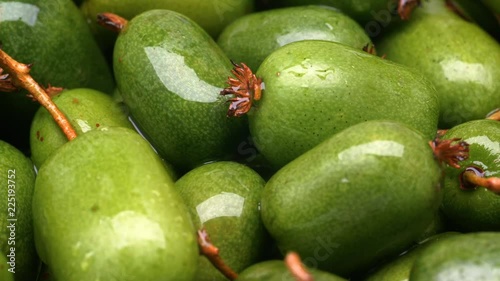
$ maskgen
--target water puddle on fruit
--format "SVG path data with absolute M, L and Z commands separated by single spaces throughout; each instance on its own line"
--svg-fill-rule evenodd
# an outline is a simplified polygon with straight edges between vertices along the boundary
M 9 21 L 21 21 L 25 23 L 30 26 L 34 26 L 36 23 L 38 15 L 40 9 L 37 6 L 30 4 L 18 2 L 2 2 L 0 5 L 0 22 Z
M 317 78 L 321 80 L 331 80 L 332 82 L 339 79 L 335 75 L 335 70 L 327 67 L 322 67 L 320 65 L 313 63 L 310 59 L 306 59 L 300 63 L 302 64 L 291 66 L 280 73 L 285 74 L 290 74 L 298 78 L 306 76 L 308 79 Z
M 195 71 L 187 65 L 183 56 L 169 51 L 161 47 L 145 47 L 144 49 L 151 64 L 156 72 L 157 76 L 167 89 L 171 92 L 176 94 L 186 100 L 207 103 L 216 102 L 220 96 L 219 93 L 223 89 L 212 85 L 200 79 Z
M 245 198 L 237 194 L 223 192 L 223 193 L 213 196 L 204 201 L 196 206 L 196 210 L 202 224 L 212 219 L 220 217 L 238 217 L 242 215 Z
M 347 149 L 339 153 L 338 156 L 339 159 L 348 161 L 351 159 L 356 159 L 360 156 L 368 154 L 379 156 L 402 157 L 404 153 L 405 148 L 402 144 L 392 141 L 374 141 L 372 142 L 354 146 Z

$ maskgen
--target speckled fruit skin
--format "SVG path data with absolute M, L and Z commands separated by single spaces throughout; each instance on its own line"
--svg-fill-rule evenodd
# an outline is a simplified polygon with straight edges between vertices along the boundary
M 306 265 L 329 271 L 345 277 L 349 277 L 352 273 L 366 270 L 387 256 L 399 254 L 413 243 L 425 230 L 432 220 L 440 202 L 440 187 L 441 169 L 434 159 L 433 153 L 425 137 L 404 125 L 393 121 L 368 121 L 353 126 L 329 138 L 279 170 L 267 183 L 262 196 L 262 217 L 264 224 L 282 252 L 297 251 Z
M 310 4 L 319 5 L 324 5 L 334 7 L 340 10 L 354 19 L 360 22 L 365 22 L 374 18 L 372 13 L 382 11 L 392 11 L 395 7 L 394 0 L 355 0 L 357 1 L 349 0 L 274 0 L 272 1 L 282 6 L 293 6 L 312 5 Z
M 387 59 L 415 68 L 429 79 L 436 87 L 440 103 L 440 109 L 439 128 L 448 129 L 454 126 L 470 120 L 483 119 L 491 110 L 500 106 L 500 49 L 500 45 L 490 36 L 477 25 L 464 20 L 446 8 L 443 0 L 430 0 L 423 3 L 422 8 L 415 9 L 410 21 L 403 23 L 391 32 L 385 35 L 380 42 L 376 42 L 378 52 L 387 55 Z
M 33 213 L 36 247 L 42 261 L 48 265 L 56 280 L 77 281 L 85 280 L 92 281 L 102 280 L 115 281 L 192 281 L 196 271 L 198 255 L 195 231 L 187 210 L 163 164 L 147 142 L 136 132 L 126 128 L 114 127 L 106 130 L 88 132 L 65 144 L 42 165 L 36 179 L 33 201 Z
M 159 154 L 181 170 L 188 170 L 205 162 L 225 157 L 237 146 L 247 128 L 245 118 L 226 118 L 228 105 L 219 92 L 226 86 L 227 77 L 231 75 L 232 66 L 230 61 L 209 35 L 190 19 L 176 12 L 165 10 L 151 10 L 132 19 L 117 39 L 114 52 L 114 66 L 117 83 L 125 103 L 129 108 L 134 121 L 155 147 Z
M 279 260 L 270 260 L 259 263 L 253 265 L 247 268 L 242 272 L 239 275 L 236 281 L 293 281 L 297 280 L 290 272 L 283 261 Z M 314 268 L 309 268 L 308 270 L 311 274 L 315 281 L 345 281 L 346 279 L 336 276 L 330 273 L 325 272 Z
M 30 73 L 39 84 L 45 87 L 49 84 L 54 86 L 67 88 L 88 87 L 108 93 L 112 92 L 114 83 L 111 71 L 92 36 L 83 17 L 78 9 L 71 0 L 18 0 L 14 1 L 6 0 L 0 0 L 0 41 L 2 45 L 2 49 L 15 59 L 25 64 L 34 63 Z M 23 93 L 13 94 L 0 93 L 0 139 L 8 141 L 22 150 L 29 147 L 29 126 L 39 104 L 26 97 L 27 92 L 23 90 Z M 17 15 L 17 19 L 11 15 Z M 30 25 L 34 21 L 34 25 Z
M 178 180 L 175 185 L 188 208 L 196 228 L 205 228 L 213 244 L 216 245 L 224 262 L 235 271 L 239 272 L 249 266 L 261 260 L 263 256 L 268 250 L 268 236 L 260 217 L 260 196 L 266 182 L 254 171 L 243 164 L 232 162 L 216 162 L 201 166 L 190 171 Z M 204 256 L 200 256 L 198 270 L 195 280 L 204 281 L 227 280 Z
M 417 258 L 411 271 L 409 281 L 485 281 L 500 280 L 500 257 L 498 254 L 500 250 L 500 233 L 494 232 L 475 232 L 447 238 L 432 244 L 421 253 Z
M 52 98 L 54 102 L 58 107 L 66 116 L 78 135 L 85 133 L 91 130 L 99 130 L 105 128 L 119 126 L 134 129 L 124 110 L 120 107 L 118 103 L 114 102 L 111 96 L 102 92 L 86 88 L 78 88 L 80 89 L 67 90 Z M 34 117 L 31 125 L 30 138 L 31 158 L 36 167 L 40 167 L 45 160 L 68 140 L 60 128 L 46 109 L 41 106 Z
M 15 273 L 11 278 L 16 281 L 35 280 L 39 262 L 36 252 L 33 235 L 32 211 L 31 213 L 33 192 L 35 183 L 35 172 L 32 162 L 26 156 L 13 146 L 5 142 L 0 140 L 0 211 L 0 255 L 6 258 L 10 261 L 11 247 L 13 247 L 15 256 L 14 269 Z M 0 276 L 12 266 L 6 263 L 1 263 L 0 268 L 1 271 Z M 10 223 L 15 223 L 15 229 L 6 228 L 12 224 Z M 8 221 L 8 219 L 16 219 L 16 221 Z M 9 216 L 12 212 L 13 216 Z M 12 232 L 15 236 L 11 236 Z
M 359 24 L 341 12 L 324 6 L 302 6 L 277 9 L 254 13 L 241 17 L 226 27 L 218 38 L 217 42 L 228 56 L 236 62 L 243 62 L 256 71 L 264 59 L 275 50 L 289 43 L 304 40 L 322 40 L 338 42 L 362 50 L 366 45 L 371 44 L 371 40 Z
M 367 120 L 384 119 L 400 121 L 420 131 L 429 139 L 434 137 L 437 127 L 439 105 L 434 87 L 422 76 L 410 69 L 350 47 L 338 43 L 323 41 L 301 41 L 289 44 L 275 51 L 262 63 L 257 72 L 257 76 L 262 78 L 265 84 L 265 89 L 260 100 L 255 103 L 256 107 L 249 115 L 250 131 L 257 147 L 262 154 L 275 168 L 279 168 L 334 134 L 350 126 Z
M 446 217 L 461 231 L 500 231 L 500 195 L 481 187 L 471 190 L 462 190 L 460 187 L 460 175 L 468 166 L 477 167 L 483 170 L 488 177 L 500 177 L 500 122 L 492 120 L 482 120 L 470 121 L 456 126 L 448 131 L 442 138 L 445 139 L 460 138 L 469 144 L 469 159 L 460 162 L 461 169 L 457 169 L 450 167 L 446 167 L 443 194 L 443 200 L 441 208 Z

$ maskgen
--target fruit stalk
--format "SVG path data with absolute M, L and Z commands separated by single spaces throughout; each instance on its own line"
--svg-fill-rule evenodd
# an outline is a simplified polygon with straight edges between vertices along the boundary
M 209 238 L 208 234 L 205 229 L 200 229 L 202 230 L 198 230 L 198 243 L 201 254 L 208 258 L 209 261 L 225 276 L 230 280 L 235 280 L 239 275 L 231 269 L 222 259 L 219 254 L 219 249 L 212 244 Z
M 291 273 L 297 281 L 314 281 L 314 280 L 313 276 L 309 273 L 302 263 L 300 257 L 297 253 L 293 252 L 290 252 L 286 255 L 285 259 L 285 263 L 287 267 Z
M 114 32 L 119 33 L 125 28 L 128 22 L 126 19 L 115 14 L 111 13 L 101 13 L 97 15 L 97 23 L 101 26 L 109 30 Z
M 482 173 L 478 173 L 472 169 L 466 169 L 462 175 L 462 179 L 466 185 L 480 186 L 486 188 L 491 191 L 496 193 L 500 193 L 500 178 L 498 177 L 484 177 Z
M 498 121 L 500 121 L 500 108 L 494 110 L 490 113 L 489 113 L 486 119 Z
M 0 67 L 9 75 L 8 78 L 14 87 L 18 87 L 26 89 L 34 99 L 40 103 L 52 116 L 58 125 L 69 140 L 76 138 L 77 134 L 66 117 L 57 107 L 43 88 L 33 79 L 29 73 L 31 69 L 31 64 L 25 64 L 18 62 L 1 49 L 0 50 Z

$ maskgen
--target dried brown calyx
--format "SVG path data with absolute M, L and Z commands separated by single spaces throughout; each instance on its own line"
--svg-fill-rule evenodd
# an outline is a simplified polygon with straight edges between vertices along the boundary
M 126 26 L 128 22 L 126 19 L 115 14 L 111 13 L 101 13 L 97 15 L 97 23 L 101 26 L 111 31 L 118 33 L 122 31 Z
M 373 55 L 377 55 L 375 45 L 371 43 L 367 43 L 363 48 L 362 50 L 368 53 Z M 380 57 L 383 59 L 387 58 L 386 57 L 386 54 L 385 54 Z
M 8 74 L 7 78 L 14 87 L 18 88 L 22 88 L 28 91 L 33 98 L 50 113 L 55 121 L 69 140 L 76 138 L 76 132 L 66 117 L 56 106 L 49 95 L 45 91 L 30 75 L 31 65 L 18 62 L 11 57 L 0 48 L 0 68 Z
M 204 228 L 197 231 L 198 238 L 198 242 L 200 254 L 206 257 L 212 264 L 216 268 L 227 278 L 230 280 L 235 280 L 239 275 L 231 269 L 222 259 L 219 254 L 219 249 L 211 243 L 210 239 L 208 234 Z
M 263 83 L 261 79 L 256 77 L 255 75 L 247 65 L 243 63 L 239 65 L 233 62 L 234 67 L 231 71 L 236 78 L 228 77 L 228 87 L 224 88 L 220 93 L 222 95 L 232 95 L 233 97 L 229 99 L 230 105 L 227 114 L 228 117 L 238 117 L 243 115 L 250 111 L 254 101 L 261 99 L 261 92 L 263 87 Z
M 421 0 L 399 0 L 398 4 L 398 8 L 397 10 L 399 15 L 402 20 L 407 20 L 409 19 L 411 14 L 416 7 L 421 5 Z
M 478 187 L 483 187 L 495 193 L 500 193 L 500 177 L 486 177 L 484 171 L 480 168 L 471 166 L 466 168 L 460 175 L 460 188 L 466 190 L 472 190 Z
M 285 263 L 288 269 L 297 281 L 314 281 L 314 278 L 305 267 L 302 263 L 300 256 L 296 253 L 294 252 L 290 252 L 286 255 L 285 259 Z
M 436 137 L 435 139 L 429 142 L 429 144 L 433 150 L 435 157 L 440 163 L 444 162 L 451 166 L 455 168 L 460 168 L 459 162 L 466 160 L 469 156 L 469 144 L 459 138 L 455 138 L 447 140 L 443 140 L 439 137 Z

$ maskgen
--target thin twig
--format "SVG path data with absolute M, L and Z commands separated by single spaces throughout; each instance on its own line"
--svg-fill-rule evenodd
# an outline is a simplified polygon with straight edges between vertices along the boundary
M 198 231 L 198 243 L 201 254 L 208 258 L 208 259 L 214 266 L 216 268 L 225 276 L 230 280 L 235 280 L 239 275 L 231 269 L 222 259 L 219 254 L 219 249 L 212 244 L 209 238 L 208 234 L 204 228 L 199 230 Z
M 9 74 L 9 78 L 13 86 L 26 89 L 36 101 L 38 101 L 40 105 L 46 108 L 66 136 L 68 140 L 75 139 L 77 135 L 75 131 L 68 120 L 64 115 L 57 107 L 42 87 L 33 79 L 29 73 L 31 69 L 31 64 L 24 64 L 16 61 L 1 49 L 0 50 L 0 67 Z

